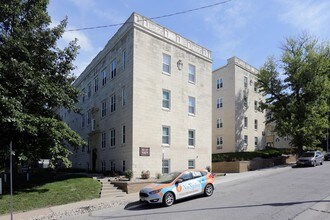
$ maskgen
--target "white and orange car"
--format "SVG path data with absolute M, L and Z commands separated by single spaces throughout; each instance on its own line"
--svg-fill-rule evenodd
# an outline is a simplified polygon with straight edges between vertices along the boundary
M 214 175 L 206 170 L 189 169 L 182 172 L 174 172 L 164 175 L 155 183 L 148 185 L 140 190 L 140 201 L 147 202 L 151 204 L 162 203 L 166 206 L 171 206 L 176 200 L 199 194 L 203 194 L 206 196 L 212 196 L 214 189 Z

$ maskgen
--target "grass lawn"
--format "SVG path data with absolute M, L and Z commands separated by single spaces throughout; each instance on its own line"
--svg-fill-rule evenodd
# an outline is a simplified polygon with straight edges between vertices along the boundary
M 65 204 L 83 200 L 98 198 L 101 186 L 99 182 L 91 178 L 73 174 L 57 175 L 52 174 L 48 175 L 39 176 L 32 181 L 33 177 L 31 177 L 31 182 L 27 184 L 26 183 L 16 187 L 16 191 L 14 187 L 13 204 L 14 212 L 31 210 L 33 209 L 51 206 Z M 10 213 L 10 194 L 0 195 L 0 215 Z M 6 192 L 8 194 L 8 187 Z

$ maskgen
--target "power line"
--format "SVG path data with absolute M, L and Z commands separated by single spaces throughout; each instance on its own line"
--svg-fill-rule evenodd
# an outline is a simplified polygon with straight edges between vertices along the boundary
M 224 1 L 216 3 L 209 5 L 196 8 L 174 13 L 160 16 L 152 17 L 148 19 L 152 20 L 161 19 L 161 18 L 170 17 L 174 16 L 188 13 L 204 9 L 209 8 L 223 4 L 225 4 L 233 0 L 227 0 L 225 1 Z M 110 27 L 120 26 L 126 23 L 124 22 L 121 23 L 113 24 L 99 26 L 95 26 L 82 28 L 72 29 L 66 30 L 66 32 L 80 31 L 87 30 L 98 29 Z

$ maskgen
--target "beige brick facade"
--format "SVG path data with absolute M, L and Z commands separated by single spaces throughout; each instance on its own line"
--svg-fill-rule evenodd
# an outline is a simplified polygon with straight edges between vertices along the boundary
M 86 148 L 77 150 L 72 157 L 73 167 L 92 170 L 103 171 L 115 170 L 122 171 L 133 170 L 135 177 L 139 177 L 142 170 L 149 170 L 152 177 L 162 172 L 162 161 L 169 162 L 164 171 L 182 170 L 192 166 L 199 168 L 205 168 L 211 165 L 211 132 L 212 67 L 211 52 L 204 48 L 134 12 L 127 21 L 109 41 L 105 47 L 93 60 L 73 84 L 83 92 L 78 105 L 83 115 L 74 114 L 62 109 L 60 114 L 64 120 L 90 144 Z
M 265 147 L 265 113 L 258 110 L 259 102 L 265 98 L 258 92 L 255 86 L 257 69 L 236 57 L 231 57 L 225 66 L 213 71 L 212 80 L 212 88 L 213 92 L 212 105 L 212 153 L 219 153 L 243 151 L 253 151 L 257 149 L 261 149 Z

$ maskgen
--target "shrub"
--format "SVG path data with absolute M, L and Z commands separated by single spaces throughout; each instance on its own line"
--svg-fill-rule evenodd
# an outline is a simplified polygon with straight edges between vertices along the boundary
M 145 171 L 142 171 L 141 174 L 141 178 L 144 179 L 149 179 L 150 178 L 150 174 L 149 170 Z
M 130 182 L 131 178 L 133 178 L 133 172 L 130 170 L 129 170 L 125 172 L 125 176 Z
M 161 179 L 159 178 L 163 175 L 161 173 L 157 173 L 156 176 L 157 179 Z

